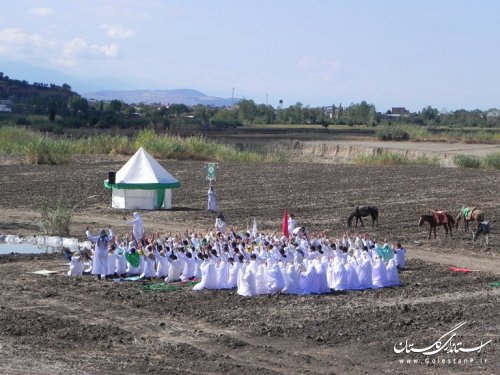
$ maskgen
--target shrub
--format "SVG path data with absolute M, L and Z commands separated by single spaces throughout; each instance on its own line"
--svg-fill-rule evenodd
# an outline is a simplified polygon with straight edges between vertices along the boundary
M 381 140 L 387 141 L 391 140 L 396 141 L 405 141 L 410 139 L 410 136 L 406 130 L 399 126 L 392 126 L 386 125 L 388 126 L 383 126 L 378 128 L 376 132 L 377 137 Z
M 455 165 L 460 168 L 479 168 L 481 165 L 481 160 L 478 158 L 473 156 L 460 154 L 456 155 L 453 159 Z
M 53 141 L 45 137 L 40 137 L 32 140 L 24 146 L 24 152 L 27 162 L 33 164 L 48 164 L 52 165 L 65 163 L 70 161 L 72 153 L 72 144 L 68 141 Z
M 60 200 L 51 208 L 48 203 L 45 202 L 40 208 L 41 218 L 40 223 L 41 229 L 45 234 L 50 235 L 69 236 L 69 228 L 74 212 L 74 208 Z

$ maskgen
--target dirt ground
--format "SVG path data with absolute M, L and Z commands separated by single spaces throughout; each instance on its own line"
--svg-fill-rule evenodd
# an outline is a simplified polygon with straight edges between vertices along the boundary
M 164 374 L 411 374 L 498 373 L 500 369 L 500 289 L 491 286 L 499 277 L 500 171 L 430 167 L 371 167 L 317 163 L 259 164 L 220 163 L 216 185 L 219 203 L 230 225 L 246 230 L 255 216 L 260 230 L 278 231 L 284 208 L 294 213 L 298 222 L 313 232 L 325 230 L 335 237 L 346 231 L 345 222 L 354 205 L 377 204 L 380 211 L 380 226 L 352 229 L 371 234 L 380 240 L 399 241 L 408 249 L 408 268 L 400 273 L 401 287 L 313 296 L 274 295 L 244 298 L 231 291 L 194 292 L 187 286 L 168 292 L 148 292 L 138 283 L 99 282 L 90 277 L 70 278 L 60 274 L 46 277 L 28 273 L 39 269 L 64 270 L 68 268 L 60 255 L 21 256 L 17 255 L 0 256 L 0 373 L 5 374 L 137 374 L 141 373 Z M 8 162 L 0 166 L 0 234 L 34 234 L 38 232 L 39 208 L 44 201 L 53 202 L 61 198 L 77 205 L 70 234 L 82 239 L 86 224 L 96 231 L 110 223 L 120 235 L 131 229 L 123 224 L 123 211 L 109 208 L 112 194 L 101 185 L 108 172 L 118 170 L 128 158 L 81 157 L 66 166 L 34 166 Z M 206 212 L 207 186 L 201 161 L 164 161 L 163 165 L 183 184 L 173 195 L 174 210 L 143 213 L 146 230 L 164 233 L 213 227 L 215 215 Z M 429 208 L 445 209 L 455 215 L 463 204 L 479 206 L 494 225 L 489 245 L 473 241 L 462 229 L 445 239 L 443 228 L 438 229 L 438 240 L 427 241 L 428 227 L 417 227 L 419 216 Z M 469 322 L 457 332 L 457 339 L 467 349 L 494 340 L 479 352 L 441 353 L 428 357 L 415 354 L 396 354 L 393 347 L 406 340 L 418 347 L 429 346 L 459 323 Z M 473 268 L 471 273 L 454 273 L 447 268 L 451 265 Z M 409 358 L 420 363 L 405 363 Z

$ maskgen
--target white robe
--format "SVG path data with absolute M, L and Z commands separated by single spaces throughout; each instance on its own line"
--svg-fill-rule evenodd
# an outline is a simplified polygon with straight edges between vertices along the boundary
M 372 280 L 372 265 L 370 259 L 369 260 L 367 256 L 365 259 L 362 255 L 360 262 L 358 264 L 358 273 L 359 285 L 361 289 L 366 289 L 371 288 L 373 287 Z
M 216 194 L 215 189 L 209 189 L 208 192 L 208 199 L 207 210 L 209 211 L 216 212 L 218 211 L 217 204 L 217 198 Z
M 70 268 L 68 272 L 68 276 L 80 276 L 83 274 L 84 268 L 84 263 L 80 256 L 78 255 L 73 255 L 70 261 Z
M 230 289 L 229 282 L 230 265 L 228 262 L 222 261 L 217 268 L 217 288 L 220 289 Z
M 256 292 L 258 295 L 267 294 L 268 292 L 266 276 L 266 267 L 264 264 L 260 264 L 262 265 L 259 265 L 255 274 L 255 282 Z
M 116 270 L 116 261 L 117 257 L 115 253 L 108 253 L 108 274 L 106 275 L 114 275 Z
M 390 286 L 398 286 L 401 284 L 400 283 L 397 266 L 395 261 L 393 260 L 395 259 L 391 259 L 388 263 L 387 268 L 387 285 Z
M 266 279 L 267 283 L 266 284 L 268 289 L 268 293 L 277 293 L 283 290 L 285 286 L 285 282 L 284 277 L 280 268 L 275 262 L 274 264 L 268 266 L 266 270 Z
M 167 277 L 169 264 L 167 255 L 160 255 L 157 257 L 156 276 L 158 278 L 163 278 Z
M 345 268 L 347 273 L 348 287 L 349 290 L 356 290 L 361 289 L 357 273 L 357 266 L 355 262 L 351 261 L 346 264 Z
M 196 284 L 192 290 L 199 291 L 206 289 L 217 289 L 217 272 L 215 264 L 209 260 L 205 260 L 201 266 L 201 270 L 202 274 L 200 283 Z
M 165 282 L 168 283 L 180 280 L 180 276 L 181 276 L 183 270 L 183 266 L 181 262 L 177 259 L 174 260 L 169 258 L 169 265 L 167 275 L 166 279 L 165 277 Z
M 143 273 L 139 276 L 142 278 L 152 278 L 156 277 L 156 264 L 155 260 L 148 257 L 143 257 L 145 258 L 144 263 L 144 268 Z
M 299 284 L 301 293 L 304 294 L 321 293 L 321 284 L 315 265 L 310 261 L 306 271 L 300 274 Z
M 120 253 L 116 253 L 116 261 L 115 266 L 116 272 L 119 276 L 120 275 L 126 274 L 127 270 L 127 261 L 125 256 L 125 252 L 122 251 L 120 255 Z
M 133 225 L 133 235 L 135 240 L 138 241 L 143 238 L 143 224 L 142 219 L 139 213 L 135 212 L 134 211 L 133 217 L 134 215 L 134 219 L 130 221 L 127 221 L 128 223 Z
M 374 287 L 376 288 L 380 288 L 388 286 L 387 275 L 387 270 L 386 266 L 384 262 L 379 256 L 375 256 L 374 259 L 372 266 L 372 282 Z
M 237 287 L 238 277 L 240 270 L 242 266 L 242 263 L 238 262 L 234 262 L 229 268 L 229 277 L 228 286 L 229 288 L 233 288 Z
M 284 274 L 285 280 L 285 286 L 283 290 L 284 293 L 291 294 L 299 294 L 300 292 L 299 278 L 299 274 L 294 264 L 289 264 L 286 269 L 285 276 Z
M 404 269 L 405 267 L 405 259 L 406 251 L 404 248 L 400 248 L 395 250 L 395 256 L 397 267 L 399 267 L 400 269 Z
M 185 255 L 186 254 L 180 253 L 179 255 L 182 259 L 184 262 L 183 270 L 181 275 L 180 277 L 181 281 L 185 282 L 192 278 L 194 278 L 195 274 L 196 266 L 196 260 L 193 256 L 190 258 Z
M 343 263 L 336 258 L 336 261 L 330 267 L 331 277 L 331 281 L 330 288 L 340 291 L 348 289 L 348 276 L 347 272 Z
M 252 268 L 251 264 L 245 264 L 241 269 L 239 273 L 239 277 L 237 293 L 238 295 L 247 296 L 252 296 L 256 295 L 255 276 L 254 272 Z
M 99 275 L 108 275 L 108 254 L 107 247 L 109 243 L 113 237 L 113 232 L 110 227 L 109 231 L 109 235 L 102 238 L 92 235 L 88 229 L 86 232 L 87 238 L 91 241 L 95 243 L 95 247 L 92 265 L 92 274 Z

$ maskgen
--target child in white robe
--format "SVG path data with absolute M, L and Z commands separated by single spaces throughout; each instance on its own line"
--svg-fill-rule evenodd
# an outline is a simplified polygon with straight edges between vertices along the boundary
M 404 269 L 405 267 L 405 263 L 406 249 L 402 247 L 401 243 L 397 243 L 397 244 L 395 247 L 395 253 L 394 257 L 395 257 L 397 267 L 400 269 Z
M 115 252 L 116 246 L 115 244 L 111 244 L 109 247 L 108 252 L 108 272 L 106 276 L 108 278 L 112 278 L 115 276 L 116 268 L 116 256 Z
M 243 259 L 245 258 L 241 255 L 239 255 L 238 261 L 234 262 L 233 258 L 229 258 L 230 267 L 229 270 L 229 274 L 228 287 L 231 288 L 235 288 L 237 287 L 238 277 L 240 271 L 243 264 Z
M 184 264 L 183 271 L 180 277 L 180 280 L 184 282 L 191 280 L 195 278 L 196 263 L 196 259 L 194 258 L 192 253 L 188 251 L 189 252 L 183 253 L 179 253 L 179 257 L 184 261 Z
M 169 267 L 168 257 L 165 252 L 164 250 L 161 250 L 156 258 L 157 262 L 155 263 L 157 264 L 156 271 L 156 277 L 159 279 L 165 278 L 167 276 L 168 272 L 168 265 Z
M 146 248 L 146 252 L 143 256 L 144 260 L 144 268 L 143 272 L 140 276 L 141 279 L 151 279 L 156 277 L 156 265 L 154 253 L 153 252 L 149 245 L 147 250 Z
M 244 296 L 252 296 L 256 295 L 256 290 L 255 275 L 251 264 L 245 263 L 241 268 L 239 274 L 239 279 L 237 287 L 237 294 Z
M 370 260 L 366 251 L 364 250 L 358 263 L 358 267 L 357 271 L 358 273 L 359 285 L 361 289 L 367 289 L 373 287 L 372 280 L 372 265 Z
M 183 266 L 182 264 L 178 259 L 176 255 L 173 254 L 169 256 L 168 260 L 169 264 L 167 276 L 165 279 L 165 282 L 168 283 L 172 282 L 179 281 L 183 270 Z
M 205 259 L 201 266 L 202 274 L 200 283 L 196 284 L 192 290 L 199 291 L 206 289 L 217 289 L 217 272 L 216 268 L 215 263 L 208 258 L 207 254 Z
M 398 273 L 398 269 L 396 263 L 393 258 L 388 262 L 387 267 L 387 286 L 399 286 L 400 282 Z
M 383 260 L 376 254 L 373 259 L 372 268 L 372 283 L 375 288 L 380 288 L 388 286 L 387 275 L 387 269 L 385 264 Z
M 115 267 L 116 273 L 119 277 L 125 277 L 127 272 L 127 260 L 125 256 L 125 251 L 120 248 L 115 251 L 116 257 Z
M 285 286 L 285 281 L 281 269 L 277 263 L 273 262 L 273 263 L 267 266 L 266 273 L 266 285 L 269 293 L 277 293 L 282 291 Z
M 80 254 L 79 252 L 75 252 L 72 256 L 70 262 L 70 268 L 68 272 L 68 276 L 82 276 L 84 269 L 84 263 L 83 258 Z
M 340 259 L 337 256 L 334 260 L 333 265 L 330 266 L 331 278 L 331 283 L 330 288 L 339 291 L 348 290 L 348 277 L 347 272 L 344 265 Z

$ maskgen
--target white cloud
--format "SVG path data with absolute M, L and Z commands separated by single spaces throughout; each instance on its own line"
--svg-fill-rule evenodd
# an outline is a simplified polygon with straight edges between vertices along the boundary
M 118 56 L 119 46 L 113 43 L 108 45 L 89 44 L 84 38 L 75 38 L 63 45 L 61 59 L 56 60 L 60 65 L 70 67 L 78 65 L 80 60 L 85 59 L 94 59 L 98 57 L 112 58 Z
M 81 37 L 76 37 L 69 40 L 64 40 L 47 38 L 38 34 L 30 34 L 19 28 L 8 28 L 4 29 L 0 29 L 0 56 L 8 57 L 23 60 L 29 59 L 31 62 L 34 58 L 41 62 L 45 60 L 64 67 L 75 67 L 81 65 L 85 60 L 108 59 L 117 57 L 119 52 L 119 45 L 114 43 L 108 44 L 102 44 L 90 43 L 85 39 Z
M 337 61 L 329 59 L 321 58 L 317 56 L 313 55 L 314 56 L 305 56 L 300 59 L 297 63 L 298 69 L 304 72 L 310 76 L 314 78 L 327 81 L 332 79 L 334 75 L 338 69 L 340 65 Z
M 111 38 L 115 38 L 126 39 L 131 37 L 136 34 L 135 33 L 135 29 L 126 29 L 124 28 L 120 25 L 114 25 L 102 24 L 101 23 L 100 28 L 106 31 L 107 36 Z
M 113 44 L 105 45 L 98 45 L 94 44 L 90 46 L 90 50 L 93 54 L 98 55 L 102 55 L 109 58 L 115 57 L 118 55 L 119 47 L 117 44 L 111 43 Z
M 49 16 L 53 14 L 53 12 L 51 8 L 43 7 L 38 7 L 36 8 L 32 8 L 28 11 L 32 14 L 37 16 L 44 17 Z
M 0 30 L 0 53 L 7 56 L 14 57 L 19 55 L 24 56 L 33 56 L 43 50 L 55 48 L 55 43 L 52 41 L 44 38 L 40 35 L 36 34 L 27 34 L 24 30 L 17 28 L 8 28 Z

